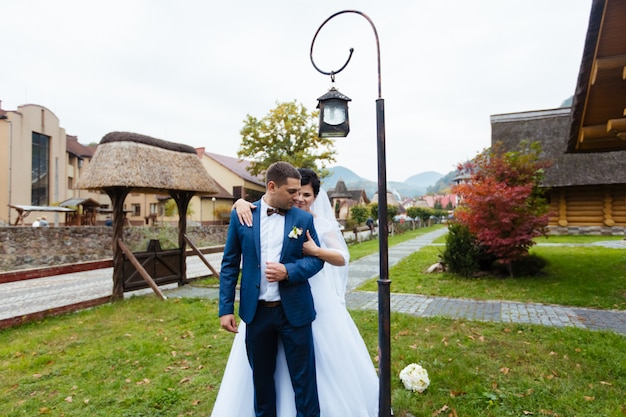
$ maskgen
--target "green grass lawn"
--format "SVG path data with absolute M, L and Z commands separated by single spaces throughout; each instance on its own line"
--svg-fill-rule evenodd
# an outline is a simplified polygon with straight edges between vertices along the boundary
M 219 328 L 216 300 L 184 299 L 161 301 L 151 294 L 0 331 L 0 416 L 13 417 L 22 416 L 157 417 L 210 416 L 234 336 Z M 477 322 L 442 318 L 422 318 L 395 313 L 391 317 L 391 346 L 392 404 L 395 417 L 409 416 L 537 416 L 616 417 L 626 415 L 626 360 L 626 336 L 574 328 L 555 328 L 522 324 Z M 549 260 L 545 274 L 537 277 L 463 279 L 444 273 L 424 274 L 425 269 L 437 260 L 441 246 L 427 246 L 390 269 L 391 291 L 460 297 L 529 301 L 626 310 L 626 251 L 596 247 L 533 246 L 533 252 Z M 379 322 L 376 311 L 351 311 L 376 366 Z M 420 363 L 428 372 L 432 385 L 422 394 L 406 391 L 397 375 L 409 363 Z M 378 251 L 377 240 L 349 246 L 365 255 Z M 392 245 L 434 229 L 421 229 L 389 238 Z M 196 281 L 193 285 L 215 285 L 215 281 Z M 576 239 L 578 243 L 588 243 L 596 238 Z M 376 291 L 374 281 L 364 288 Z M 563 243 L 572 243 L 572 239 L 561 238 Z
M 626 310 L 626 250 L 600 247 L 578 246 L 534 246 L 530 252 L 547 260 L 548 264 L 542 274 L 537 276 L 506 278 L 494 276 L 485 276 L 478 278 L 465 278 L 449 273 L 425 273 L 429 266 L 439 261 L 439 254 L 444 250 L 444 246 L 427 246 L 405 258 L 390 269 L 391 291 L 401 293 L 415 293 L 425 295 L 482 299 L 503 300 L 556 304 L 571 306 Z M 563 239 L 561 243 L 588 243 L 596 240 L 591 237 Z M 377 286 L 376 280 L 371 280 L 358 289 L 376 292 Z
M 113 417 L 209 416 L 217 393 L 233 337 L 219 328 L 216 301 L 192 299 L 161 301 L 153 296 L 143 296 L 4 330 L 0 334 L 0 416 L 65 416 Z M 392 358 L 392 403 L 395 417 L 416 416 L 623 416 L 626 411 L 626 363 L 620 359 L 626 349 L 626 338 L 612 333 L 570 328 L 553 328 L 525 325 L 472 322 L 439 318 L 419 318 L 393 313 L 391 322 Z M 398 375 L 403 366 L 418 362 L 427 369 L 432 384 L 423 394 L 404 390 Z M 375 364 L 378 335 L 376 311 L 354 311 L 353 315 Z

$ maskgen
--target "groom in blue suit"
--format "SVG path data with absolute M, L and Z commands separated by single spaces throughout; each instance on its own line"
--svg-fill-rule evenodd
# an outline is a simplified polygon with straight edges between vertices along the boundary
M 221 325 L 226 331 L 237 332 L 237 324 L 234 314 L 235 295 L 242 257 L 243 261 L 241 274 L 239 315 L 246 324 L 245 340 L 248 358 L 253 374 L 255 412 L 257 417 L 276 417 L 276 392 L 274 382 L 278 341 L 282 340 L 295 395 L 297 417 L 319 417 L 320 413 L 317 389 L 312 331 L 311 324 L 316 315 L 308 279 L 322 269 L 324 262 L 315 257 L 303 256 L 303 246 L 307 229 L 314 241 L 319 245 L 312 215 L 293 206 L 299 197 L 301 176 L 297 169 L 285 162 L 278 162 L 271 165 L 266 172 L 266 194 L 255 205 L 261 209 L 253 210 L 253 227 L 241 225 L 235 211 L 231 215 L 230 224 L 220 274 L 219 316 Z

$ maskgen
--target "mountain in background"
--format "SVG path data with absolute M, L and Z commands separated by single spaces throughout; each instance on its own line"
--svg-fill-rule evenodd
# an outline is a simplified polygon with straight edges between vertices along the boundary
M 435 184 L 427 188 L 427 194 L 446 194 L 450 193 L 451 184 L 453 183 L 455 178 L 459 175 L 459 172 L 455 170 L 450 172 L 444 176 L 439 179 Z
M 343 180 L 348 189 L 363 189 L 370 200 L 378 190 L 378 186 L 377 182 L 368 180 L 361 177 L 349 169 L 341 166 L 336 167 L 328 168 L 330 174 L 322 180 L 322 188 L 327 191 L 335 188 L 337 181 Z M 398 193 L 403 197 L 418 197 L 426 194 L 428 187 L 432 186 L 444 175 L 432 171 L 428 171 L 411 176 L 403 182 L 388 181 L 387 187 L 389 191 Z
M 431 186 L 443 177 L 443 175 L 439 173 L 432 171 L 426 171 L 428 172 L 423 172 L 412 176 L 408 178 L 404 182 L 404 184 L 417 186 L 422 187 L 426 187 Z

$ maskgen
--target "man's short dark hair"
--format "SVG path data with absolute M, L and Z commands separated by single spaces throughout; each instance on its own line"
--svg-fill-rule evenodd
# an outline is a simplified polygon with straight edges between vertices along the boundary
M 274 163 L 270 165 L 266 172 L 266 183 L 267 185 L 270 181 L 275 183 L 279 187 L 287 183 L 288 178 L 293 178 L 301 181 L 301 176 L 298 170 L 290 164 L 286 162 L 279 161 Z

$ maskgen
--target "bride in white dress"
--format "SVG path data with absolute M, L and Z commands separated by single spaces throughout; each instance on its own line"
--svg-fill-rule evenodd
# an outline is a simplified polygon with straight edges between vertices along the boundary
M 349 253 L 326 193 L 319 188 L 319 179 L 313 170 L 300 169 L 302 176 L 302 188 L 298 206 L 312 213 L 315 218 L 315 227 L 321 244 L 318 248 L 310 238 L 305 247 L 305 254 L 319 257 L 325 261 L 325 266 L 317 275 L 309 279 L 317 314 L 312 326 L 316 363 L 316 371 L 321 417 L 376 417 L 378 412 L 379 381 L 369 353 L 359 332 L 345 306 L 345 293 L 348 271 Z M 235 336 L 218 395 L 212 413 L 212 417 L 254 417 L 252 372 L 247 359 L 245 343 L 245 323 L 241 322 Z M 276 387 L 278 417 L 292 417 L 296 415 L 293 391 L 282 346 L 280 346 L 274 378 Z M 242 223 L 251 224 L 250 204 L 240 199 L 235 205 Z

